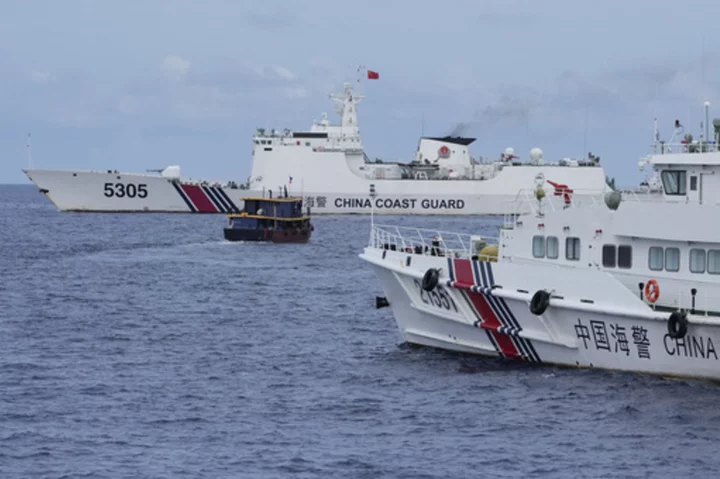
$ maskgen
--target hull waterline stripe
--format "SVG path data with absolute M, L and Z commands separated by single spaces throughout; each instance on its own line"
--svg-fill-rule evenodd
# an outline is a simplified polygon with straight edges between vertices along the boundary
M 217 209 L 207 196 L 200 186 L 195 185 L 183 184 L 182 187 L 183 190 L 194 204 L 199 212 L 204 213 L 214 213 L 218 211 Z
M 218 211 L 225 213 L 227 211 L 226 210 L 222 204 L 217 199 L 212 192 L 213 188 L 212 187 L 202 186 L 202 190 L 210 200 Z
M 171 182 L 171 183 L 186 204 L 192 213 L 193 212 L 197 212 L 196 208 L 194 206 L 180 187 L 176 182 Z
M 238 213 L 240 212 L 239 208 L 237 207 L 226 193 L 222 188 L 218 188 L 218 193 L 222 196 L 233 212 Z
M 221 194 L 220 193 L 220 187 L 210 187 L 209 189 L 217 201 L 221 206 L 226 213 L 231 213 L 232 211 L 230 207 L 225 201 Z

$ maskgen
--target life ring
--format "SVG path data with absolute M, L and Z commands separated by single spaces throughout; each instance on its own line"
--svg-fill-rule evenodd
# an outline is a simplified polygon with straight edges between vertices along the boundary
M 659 286 L 657 280 L 652 279 L 647 282 L 644 291 L 646 298 L 650 303 L 654 303 L 658 300 L 660 292 Z
M 426 272 L 422 280 L 422 285 L 423 290 L 430 292 L 437 286 L 439 279 L 439 270 L 434 268 L 429 268 Z
M 538 290 L 533 296 L 530 303 L 530 310 L 534 315 L 541 316 L 546 311 L 549 306 L 550 298 L 550 293 L 544 290 Z
M 687 313 L 683 312 L 676 311 L 671 314 L 668 321 L 668 334 L 671 338 L 676 339 L 681 339 L 686 335 L 688 326 Z

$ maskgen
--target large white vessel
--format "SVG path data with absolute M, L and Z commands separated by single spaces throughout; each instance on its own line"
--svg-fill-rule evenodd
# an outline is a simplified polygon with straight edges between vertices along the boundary
M 604 191 L 607 187 L 604 169 L 599 166 L 599 158 L 591 155 L 587 161 L 563 159 L 553 164 L 546 163 L 539 148 L 531 149 L 528 161 L 521 161 L 510 147 L 495 162 L 471 157 L 469 146 L 476 139 L 450 136 L 421 138 L 413 159 L 404 163 L 369 159 L 364 150 L 357 121 L 357 105 L 364 97 L 353 92 L 352 84 L 346 82 L 343 94 L 331 94 L 341 118 L 339 126 L 330 124 L 326 115 L 307 132 L 258 130 L 254 138 L 253 166 L 250 187 L 260 194 L 269 190 L 278 190 L 291 180 L 295 191 L 300 191 L 315 213 L 330 213 L 421 214 L 482 215 L 507 213 L 511 209 L 518 190 L 532 184 L 536 177 L 546 177 L 545 190 L 554 192 L 558 185 L 586 193 Z M 372 201 L 367 195 L 370 185 L 374 185 L 377 195 Z
M 520 198 L 531 208 L 531 213 L 508 216 L 500 229 L 497 242 L 478 236 L 374 225 L 369 245 L 360 256 L 372 266 L 387 297 L 378 300 L 378 307 L 389 305 L 406 342 L 453 350 L 544 363 L 720 379 L 720 226 L 713 221 L 720 202 L 720 121 L 716 120 L 713 140 L 707 127 L 700 141 L 685 141 L 671 152 L 663 148 L 641 161 L 658 173 L 663 187 L 659 198 L 615 191 L 599 197 L 567 202 L 538 189 Z
M 363 148 L 357 118 L 357 105 L 364 97 L 353 92 L 352 84 L 346 82 L 343 94 L 329 95 L 336 102 L 341 124 L 331 125 L 326 114 L 307 131 L 257 131 L 253 138 L 252 174 L 244 184 L 183 180 L 178 166 L 169 167 L 154 174 L 111 171 L 93 171 L 26 169 L 25 173 L 58 208 L 63 211 L 170 212 L 227 213 L 243 208 L 239 196 L 276 194 L 286 188 L 294 195 L 302 195 L 315 214 L 373 213 L 378 214 L 451 214 L 458 215 L 503 214 L 511 210 L 517 190 L 531 185 L 536 177 L 545 178 L 544 188 L 549 192 L 569 188 L 581 195 L 607 190 L 605 171 L 599 164 L 599 157 L 591 155 L 585 160 L 562 159 L 554 163 L 546 163 L 540 148 L 532 148 L 527 161 L 522 161 L 510 147 L 495 161 L 472 158 L 468 147 L 476 139 L 460 137 L 422 137 L 413 160 L 403 163 L 369 159 Z M 379 195 L 371 201 L 366 195 L 372 183 Z

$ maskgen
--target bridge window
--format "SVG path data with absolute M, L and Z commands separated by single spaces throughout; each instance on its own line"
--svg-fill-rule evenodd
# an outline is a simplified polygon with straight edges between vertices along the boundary
M 566 259 L 571 260 L 580 260 L 580 238 L 574 237 L 566 237 Z
M 704 249 L 690 249 L 690 255 L 689 268 L 692 273 L 704 273 L 706 265 L 706 253 Z
M 666 195 L 686 195 L 686 172 L 684 171 L 666 170 L 661 173 L 661 177 L 664 189 Z
M 632 267 L 632 247 L 628 245 L 622 245 L 618 247 L 618 267 L 621 268 L 628 269 Z
M 543 236 L 537 235 L 533 237 L 533 256 L 536 258 L 543 258 L 545 255 L 545 237 Z
M 664 252 L 662 247 L 650 247 L 649 252 L 648 259 L 648 263 L 649 269 L 655 271 L 659 271 L 663 269 L 664 256 L 663 254 Z
M 628 245 L 623 245 L 619 246 L 613 245 L 603 245 L 602 256 L 603 266 L 609 268 L 619 267 L 626 269 L 631 268 L 632 264 L 632 247 Z M 662 249 L 660 249 L 660 269 L 662 269 Z
M 671 272 L 675 272 L 679 271 L 680 267 L 680 252 L 678 248 L 665 248 L 665 269 Z
M 720 274 L 720 250 L 709 250 L 707 256 L 708 261 L 707 262 L 707 269 L 708 273 L 713 274 Z
M 602 251 L 602 259 L 604 267 L 613 268 L 616 266 L 616 245 L 604 245 Z
M 559 255 L 559 242 L 557 237 L 553 236 L 548 236 L 546 242 L 546 253 L 548 259 L 557 259 Z

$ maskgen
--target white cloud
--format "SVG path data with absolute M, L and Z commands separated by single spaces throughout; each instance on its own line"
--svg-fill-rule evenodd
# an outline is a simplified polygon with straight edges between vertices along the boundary
M 168 75 L 177 80 L 181 80 L 185 77 L 189 70 L 191 65 L 189 61 L 181 57 L 173 55 L 165 57 L 161 67 Z
M 292 72 L 286 68 L 281 66 L 276 66 L 272 68 L 275 73 L 275 74 L 282 78 L 291 80 L 296 78 L 296 75 Z
M 36 84 L 47 84 L 55 79 L 49 74 L 44 72 L 36 71 L 32 71 L 30 77 L 32 82 Z

